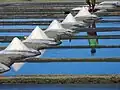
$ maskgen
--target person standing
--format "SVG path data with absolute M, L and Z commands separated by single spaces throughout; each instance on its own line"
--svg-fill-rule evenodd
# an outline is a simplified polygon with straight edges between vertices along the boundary
M 86 0 L 86 2 L 89 6 L 89 10 L 91 10 L 93 12 L 95 10 L 95 6 L 96 0 Z

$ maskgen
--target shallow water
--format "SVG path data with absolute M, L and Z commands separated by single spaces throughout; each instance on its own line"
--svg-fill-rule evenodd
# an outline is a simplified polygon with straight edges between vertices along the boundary
M 8 72 L 7 72 L 2 75 L 9 75 L 26 74 L 119 74 L 120 72 L 118 68 L 120 68 L 120 63 L 91 63 L 87 62 L 82 63 L 83 62 L 79 63 L 26 63 L 20 70 L 16 72 L 12 69 Z M 44 54 L 40 57 L 47 58 L 45 57 L 60 58 L 88 58 L 111 57 L 119 57 L 120 55 L 120 48 L 109 48 L 107 49 L 96 49 L 96 53 L 94 54 L 95 55 L 91 54 L 91 49 L 58 49 L 46 50 Z M 6 26 L 0 26 L 1 29 L 33 29 L 37 26 L 35 25 L 17 25 L 15 26 L 10 25 Z M 120 45 L 120 43 L 119 39 L 99 39 L 98 42 L 99 45 Z M 72 40 L 70 43 L 69 40 L 64 40 L 62 44 L 60 45 L 89 45 L 89 44 L 88 40 Z M 96 27 L 98 28 L 103 27 L 120 27 L 120 22 L 115 22 L 113 23 L 96 23 Z M 24 36 L 24 35 L 28 36 L 30 33 L 31 32 L 26 33 L 22 32 L 18 33 L 13 32 L 11 33 L 5 32 L 3 33 L 4 32 L 0 33 L 0 36 Z M 118 32 L 98 32 L 97 35 L 120 35 L 120 31 L 116 31 Z M 103 19 L 110 20 L 111 18 L 114 19 L 118 19 L 120 18 L 118 15 L 117 17 L 113 16 L 114 17 L 102 17 Z M 81 32 L 76 35 L 87 35 L 87 33 L 85 32 Z M 43 29 L 43 28 L 47 28 L 49 26 L 39 25 L 39 27 Z M 6 46 L 9 44 L 7 43 L 0 43 L 1 46 Z M 35 19 L 35 21 L 38 20 L 53 20 L 51 19 Z M 13 19 L 13 21 L 18 21 L 19 19 Z M 25 21 L 25 19 L 21 19 L 21 20 Z M 28 21 L 31 20 L 33 19 L 28 19 Z M 9 20 L 11 20 L 10 18 Z
M 5 26 L 0 26 L 0 29 L 4 29 L 2 30 L 7 29 L 30 29 L 35 30 L 33 29 L 37 26 L 35 25 L 14 25 L 16 26 L 10 25 L 3 25 Z M 96 23 L 96 28 L 103 28 L 101 27 L 107 28 L 105 27 L 110 28 L 114 28 L 115 27 L 120 28 L 120 22 L 117 22 L 113 23 Z M 21 36 L 28 35 L 32 32 L 8 32 L 10 33 L 6 32 L 2 32 L 1 31 L 0 36 Z M 111 31 L 113 32 L 97 32 L 98 35 L 120 35 L 120 31 L 115 31 L 117 32 Z M 49 26 L 47 25 L 40 25 L 38 26 L 42 29 L 45 29 Z M 82 35 L 87 35 L 87 33 L 85 32 L 81 32 L 76 35 L 80 35 L 78 34 Z
M 33 29 L 37 26 L 35 25 L 3 25 L 5 26 L 0 26 L 0 29 Z M 38 26 L 42 29 L 45 29 L 49 26 L 42 25 Z
M 111 23 L 98 23 L 97 22 L 96 27 L 109 27 L 113 28 L 116 27 L 120 27 L 120 22 L 111 22 L 113 23 L 109 22 Z
M 43 85 L 45 84 L 41 85 L 33 84 L 28 85 L 28 84 L 21 85 L 15 84 L 17 85 L 8 85 L 4 84 L 6 85 L 0 85 L 0 90 L 119 90 L 120 89 L 120 85 L 118 84 L 87 84 L 73 85 L 53 85 L 55 84 L 49 85 Z
M 30 18 L 32 19 L 0 19 L 0 21 L 14 21 L 12 22 L 16 21 L 20 22 L 19 21 L 25 22 L 23 21 L 51 21 L 57 18 L 44 18 L 36 19 L 32 18 L 34 19 Z M 101 16 L 102 20 L 120 20 L 120 17 L 114 16 L 102 16 L 102 18 Z M 63 18 L 60 18 L 56 20 L 60 21 L 58 20 L 63 20 Z
M 118 16 L 119 17 L 115 16 L 102 16 L 101 18 L 105 20 L 120 20 L 120 17 Z
M 12 22 L 16 21 L 20 22 L 19 21 L 25 22 L 23 21 L 51 21 L 55 19 L 54 17 L 53 19 L 49 18 L 45 19 L 47 18 L 42 18 L 40 19 L 0 19 L 0 21 L 14 21 Z M 62 19 L 56 19 L 59 20 L 64 20 Z

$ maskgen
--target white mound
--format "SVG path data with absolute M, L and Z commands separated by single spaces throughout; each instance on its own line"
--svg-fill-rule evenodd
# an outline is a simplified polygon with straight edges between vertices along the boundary
M 82 8 L 75 17 L 81 17 L 86 16 L 84 17 L 88 16 L 91 16 L 91 14 L 88 10 L 88 7 L 82 7 Z
M 47 35 L 42 31 L 43 30 L 38 27 L 40 26 L 36 26 L 36 27 L 28 37 L 27 40 L 36 39 L 49 39 Z
M 73 10 L 81 10 L 83 8 L 81 7 L 77 7 L 75 8 L 71 9 Z
M 51 24 L 49 26 L 46 31 L 51 30 L 55 31 L 54 30 L 56 31 L 57 30 L 63 30 L 64 29 L 61 25 L 57 20 L 53 20 Z
M 22 40 L 19 40 L 16 36 L 12 41 L 7 47 L 5 50 L 15 50 L 22 51 L 26 50 L 29 51 L 29 48 L 24 45 L 21 41 Z
M 62 22 L 62 24 L 67 23 L 77 23 L 76 19 L 75 19 L 71 13 L 70 12 Z

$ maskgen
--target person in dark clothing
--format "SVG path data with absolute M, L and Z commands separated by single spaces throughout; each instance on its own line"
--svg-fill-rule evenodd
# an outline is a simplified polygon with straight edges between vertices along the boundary
M 86 0 L 86 2 L 89 6 L 89 10 L 91 10 L 93 12 L 95 10 L 95 6 L 96 0 Z

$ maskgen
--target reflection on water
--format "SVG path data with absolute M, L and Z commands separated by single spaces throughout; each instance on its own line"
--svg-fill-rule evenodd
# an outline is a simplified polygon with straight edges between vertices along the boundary
M 96 49 L 94 47 L 98 45 L 98 39 L 88 39 L 89 45 L 89 46 L 93 47 L 91 49 L 91 55 L 94 55 L 96 53 Z M 96 37 L 97 36 L 97 32 L 91 31 L 93 32 L 90 31 L 88 32 L 87 33 L 88 37 Z M 89 28 L 93 28 L 91 29 L 96 28 L 96 24 L 94 20 L 93 23 L 92 22 L 89 26 Z
M 3 84 L 5 85 L 0 85 L 0 90 L 120 90 L 120 85 L 118 84 L 87 84 L 73 85 L 54 85 L 56 84 L 48 85 L 43 85 L 45 84 L 41 85 L 33 84 L 28 85 L 28 84 L 21 85 L 15 84 L 17 85 L 9 85 Z

